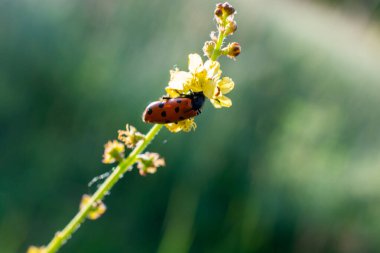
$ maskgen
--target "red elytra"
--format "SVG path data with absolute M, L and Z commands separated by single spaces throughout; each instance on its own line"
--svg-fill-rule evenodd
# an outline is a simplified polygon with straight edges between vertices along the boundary
M 149 123 L 155 123 L 159 124 L 174 123 L 197 116 L 201 112 L 200 110 L 203 105 L 205 98 L 202 92 L 197 92 L 199 93 L 195 93 L 181 97 L 165 99 L 161 101 L 156 101 L 149 104 L 145 110 L 143 114 L 143 121 Z

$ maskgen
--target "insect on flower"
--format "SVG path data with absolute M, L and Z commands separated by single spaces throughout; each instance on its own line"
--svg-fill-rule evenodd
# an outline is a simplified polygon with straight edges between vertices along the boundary
M 205 99 L 203 92 L 196 92 L 188 95 L 184 95 L 176 98 L 163 97 L 161 101 L 156 101 L 149 104 L 145 110 L 143 114 L 143 121 L 149 123 L 165 124 L 170 123 L 174 123 L 194 117 L 201 113 L 201 109 L 204 103 Z

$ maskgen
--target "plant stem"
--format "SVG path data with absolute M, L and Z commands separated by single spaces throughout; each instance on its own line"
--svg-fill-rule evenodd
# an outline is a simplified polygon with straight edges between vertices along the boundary
M 150 143 L 154 139 L 155 135 L 159 132 L 163 125 L 155 124 L 146 135 L 146 137 L 143 142 L 136 146 L 134 150 L 130 153 L 128 157 L 121 161 L 117 167 L 114 170 L 110 176 L 106 179 L 92 196 L 88 203 L 82 208 L 79 211 L 74 217 L 66 226 L 63 230 L 56 233 L 54 237 L 51 241 L 46 247 L 44 252 L 48 253 L 52 253 L 57 252 L 60 247 L 64 244 L 79 227 L 83 223 L 91 209 L 94 203 L 98 201 L 103 199 L 105 196 L 122 176 L 136 161 L 137 157 Z
M 218 38 L 216 43 L 215 48 L 211 57 L 211 60 L 214 61 L 218 59 L 218 58 L 221 54 L 221 47 L 222 47 L 225 36 L 224 32 L 223 31 L 219 31 Z

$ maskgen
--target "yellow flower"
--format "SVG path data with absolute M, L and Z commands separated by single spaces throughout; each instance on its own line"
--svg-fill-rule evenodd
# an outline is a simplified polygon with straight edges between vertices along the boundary
M 124 154 L 125 148 L 123 144 L 115 140 L 111 141 L 109 141 L 105 144 L 105 148 L 102 162 L 106 164 L 111 164 L 124 158 Z
M 171 123 L 165 124 L 165 125 L 169 131 L 174 132 L 178 132 L 182 130 L 186 132 L 188 132 L 192 130 L 193 128 L 195 131 L 196 127 L 197 127 L 195 121 L 194 123 L 194 118 L 190 118 L 190 119 L 183 120 L 176 123 Z
M 185 91 L 185 83 L 190 82 L 191 82 L 192 76 L 190 73 L 183 71 L 179 71 L 178 67 L 175 69 L 170 71 L 170 78 L 169 85 L 170 86 L 166 87 L 166 91 L 170 97 L 174 98 L 180 96 L 180 95 L 189 92 L 187 91 L 189 90 Z
M 214 98 L 210 98 L 211 103 L 213 104 L 215 108 L 229 107 L 232 106 L 232 101 L 227 97 L 223 95 L 226 94 L 230 92 L 234 87 L 234 82 L 228 77 L 224 77 L 220 80 L 218 80 L 216 87 L 217 92 L 216 93 L 213 97 Z
M 90 211 L 87 216 L 88 219 L 93 220 L 97 219 L 102 216 L 105 212 L 106 211 L 106 207 L 104 203 L 103 202 L 99 200 L 92 205 Z M 89 202 L 91 198 L 91 196 L 84 194 L 82 197 L 82 199 L 80 205 L 80 209 L 83 209 L 85 205 L 87 205 Z
M 164 159 L 160 157 L 158 153 L 153 153 L 147 152 L 138 156 L 137 167 L 139 170 L 140 175 L 144 176 L 148 173 L 150 174 L 154 174 L 157 170 L 158 166 L 159 167 L 165 166 L 165 161 Z
M 197 54 L 189 54 L 189 72 L 181 71 L 177 69 L 171 71 L 170 80 L 166 91 L 170 97 L 177 97 L 183 94 L 187 94 L 191 92 L 203 92 L 206 97 L 210 99 L 215 108 L 229 107 L 233 104 L 230 99 L 223 95 L 229 92 L 234 88 L 234 83 L 231 78 L 225 77 L 221 78 L 222 71 L 220 69 L 220 65 L 218 61 L 207 60 L 204 64 L 201 57 Z

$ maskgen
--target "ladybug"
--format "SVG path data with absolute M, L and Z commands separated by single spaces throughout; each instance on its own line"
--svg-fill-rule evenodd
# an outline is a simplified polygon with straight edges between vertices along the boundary
M 201 108 L 204 104 L 205 98 L 204 94 L 201 92 L 198 92 L 182 96 L 175 98 L 169 98 L 165 97 L 160 101 L 156 101 L 149 104 L 145 110 L 143 114 L 143 121 L 149 123 L 155 123 L 160 124 L 173 123 L 194 117 L 201 113 Z

